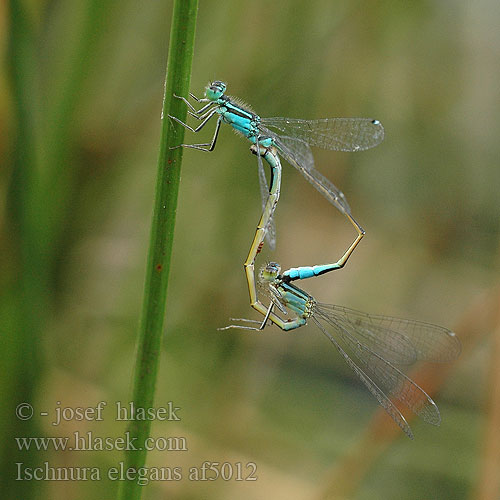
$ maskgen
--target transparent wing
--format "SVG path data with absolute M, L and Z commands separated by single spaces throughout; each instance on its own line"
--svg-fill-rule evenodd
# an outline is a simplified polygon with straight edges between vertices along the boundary
M 396 360 L 399 356 L 393 354 L 400 352 L 403 358 L 402 346 L 410 345 L 404 341 L 405 334 L 397 335 L 397 331 L 393 329 L 385 334 L 385 338 L 380 341 L 374 338 L 374 332 L 364 327 L 362 321 L 357 324 L 349 318 L 351 310 L 341 308 L 331 315 L 331 306 L 325 308 L 322 304 L 315 312 L 317 321 L 322 320 L 330 326 L 336 343 L 341 343 L 350 354 L 351 360 L 355 358 L 363 370 L 383 393 L 389 398 L 396 398 L 431 425 L 439 425 L 441 420 L 438 408 L 432 399 L 421 388 L 390 361 L 384 357 L 389 352 Z M 409 359 L 415 356 L 419 349 L 413 345 Z M 377 319 L 404 321 L 378 316 Z M 392 342 L 391 338 L 395 331 L 396 342 Z M 356 320 L 362 317 L 354 310 Z M 380 334 L 382 329 L 378 329 Z M 410 339 L 406 339 L 411 343 Z
M 261 196 L 262 206 L 263 212 L 269 197 L 269 188 L 264 169 L 263 164 L 262 157 L 256 154 L 258 163 L 258 173 L 260 190 Z M 272 214 L 267 224 L 266 233 L 266 238 L 268 242 L 270 249 L 274 251 L 276 244 L 276 228 L 274 222 Z
M 343 214 L 347 213 L 351 214 L 350 207 L 343 193 L 328 179 L 314 168 L 314 162 L 311 151 L 308 144 L 302 140 L 292 137 L 282 137 L 278 136 L 271 131 L 266 130 L 266 133 L 272 137 L 281 155 L 293 166 L 333 205 Z
M 374 351 L 393 363 L 404 365 L 409 365 L 419 360 L 425 360 L 435 362 L 446 362 L 456 359 L 461 351 L 461 345 L 459 340 L 453 332 L 446 328 L 421 321 L 410 320 L 380 315 L 372 315 L 342 306 L 323 304 L 318 304 L 318 309 L 326 316 L 331 317 L 351 331 L 354 336 Z
M 391 417 L 409 438 L 413 439 L 414 437 L 411 429 L 405 418 L 389 398 L 378 386 L 366 372 L 355 363 L 347 353 L 335 339 L 323 326 L 318 319 L 313 316 L 313 320 L 318 327 L 322 332 L 335 346 L 343 357 L 346 362 L 353 370 L 359 378 L 365 385 L 372 394 Z
M 313 120 L 294 119 L 281 117 L 262 118 L 261 123 L 266 127 L 276 130 L 278 135 L 297 138 L 313 146 L 325 149 L 348 152 L 365 150 L 376 146 L 381 143 L 384 137 L 384 129 L 381 123 L 377 120 L 365 118 L 332 118 Z
M 289 136 L 279 136 L 270 131 L 269 131 L 273 138 L 278 141 L 286 148 L 291 157 L 308 171 L 314 169 L 314 158 L 311 150 L 309 144 L 301 139 Z

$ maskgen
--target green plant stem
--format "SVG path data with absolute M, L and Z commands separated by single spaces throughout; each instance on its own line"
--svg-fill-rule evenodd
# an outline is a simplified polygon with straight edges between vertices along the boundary
M 44 293 L 47 288 L 47 277 L 42 252 L 37 244 L 39 231 L 36 220 L 38 172 L 36 154 L 36 132 L 34 107 L 36 102 L 37 81 L 35 51 L 37 37 L 32 19 L 26 2 L 11 0 L 8 4 L 9 35 L 7 56 L 9 81 L 15 117 L 13 131 L 13 146 L 9 156 L 13 175 L 10 180 L 7 225 L 5 229 L 13 244 L 6 267 L 1 295 L 4 303 L 0 312 L 2 319 L 1 334 L 3 347 L 0 354 L 1 377 L 0 396 L 2 403 L 0 411 L 0 437 L 3 447 L 0 457 L 0 466 L 3 473 L 0 483 L 0 489 L 5 498 L 32 498 L 37 487 L 29 481 L 15 481 L 16 473 L 15 462 L 22 462 L 24 467 L 32 467 L 41 461 L 42 453 L 34 451 L 20 451 L 15 445 L 14 437 L 22 435 L 40 435 L 37 418 L 24 421 L 15 417 L 15 406 L 21 402 L 33 403 L 36 390 L 36 381 L 40 376 L 42 365 L 40 358 L 40 330 L 45 318 L 46 302 Z
M 173 10 L 164 95 L 162 129 L 158 163 L 156 191 L 147 264 L 143 306 L 139 332 L 139 343 L 134 378 L 133 404 L 135 408 L 149 408 L 153 406 L 163 327 L 174 229 L 182 153 L 182 148 L 169 149 L 182 143 L 184 128 L 174 125 L 167 117 L 171 114 L 185 120 L 187 113 L 185 104 L 173 97 L 174 93 L 178 95 L 188 95 L 189 89 L 198 0 L 175 0 Z M 150 433 L 150 421 L 133 420 L 129 429 L 131 438 L 136 438 L 138 448 L 143 447 L 144 442 Z M 125 470 L 138 469 L 144 466 L 148 452 L 144 449 L 126 451 Z M 138 485 L 137 480 L 126 480 L 121 485 L 119 496 L 121 500 L 140 499 L 142 486 Z

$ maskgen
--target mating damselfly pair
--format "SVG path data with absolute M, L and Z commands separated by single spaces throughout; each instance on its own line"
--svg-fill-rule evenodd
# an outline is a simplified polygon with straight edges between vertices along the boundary
M 291 282 L 298 280 L 318 276 L 343 267 L 363 236 L 364 231 L 351 214 L 351 210 L 342 192 L 316 170 L 310 146 L 339 151 L 361 151 L 375 146 L 383 140 L 384 129 L 378 120 L 359 118 L 339 118 L 312 120 L 281 118 L 261 118 L 238 100 L 225 95 L 226 84 L 216 81 L 207 86 L 204 99 L 189 94 L 195 101 L 206 104 L 198 110 L 183 96 L 175 96 L 184 101 L 189 108 L 188 113 L 202 123 L 195 129 L 175 117 L 169 117 L 193 132 L 199 132 L 213 116 L 218 115 L 215 132 L 210 143 L 182 144 L 182 146 L 211 152 L 215 147 L 221 123 L 227 123 L 252 142 L 251 150 L 257 157 L 263 211 L 247 258 L 244 264 L 252 307 L 264 316 L 262 321 L 240 319 L 239 323 L 221 329 L 237 328 L 248 330 L 262 330 L 270 321 L 286 332 L 301 327 L 310 319 L 337 349 L 345 360 L 386 411 L 409 437 L 413 439 L 413 433 L 405 418 L 392 400 L 398 400 L 430 424 L 439 425 L 441 420 L 438 408 L 428 394 L 403 372 L 419 360 L 438 362 L 454 360 L 460 354 L 460 342 L 453 332 L 445 328 L 423 322 L 362 313 L 346 307 L 322 304 Z M 263 245 L 265 237 L 273 247 L 275 233 L 272 219 L 280 194 L 281 178 L 280 155 L 288 161 L 352 223 L 359 235 L 337 262 L 330 264 L 292 268 L 283 272 L 277 262 L 270 262 L 260 270 L 257 289 L 254 268 L 255 260 Z M 262 157 L 271 169 L 270 181 L 267 185 Z M 259 297 L 258 290 L 270 301 L 266 307 Z M 295 317 L 284 320 L 280 315 L 287 315 L 289 310 Z

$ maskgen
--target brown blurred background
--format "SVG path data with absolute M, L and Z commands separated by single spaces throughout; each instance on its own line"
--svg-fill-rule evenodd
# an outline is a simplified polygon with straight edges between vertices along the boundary
M 490 0 L 474 2 L 416 1 L 200 1 L 191 89 L 199 97 L 210 79 L 226 80 L 229 94 L 240 97 L 262 116 L 302 117 L 361 116 L 378 118 L 385 126 L 386 140 L 374 150 L 354 154 L 314 151 L 317 167 L 343 190 L 367 234 L 344 270 L 303 284 L 319 300 L 376 313 L 421 319 L 455 329 L 463 342 L 463 354 L 454 365 L 422 369 L 417 375 L 439 405 L 444 423 L 437 429 L 412 419 L 416 439 L 411 443 L 378 408 L 376 402 L 313 325 L 286 335 L 273 326 L 259 334 L 216 330 L 232 317 L 257 318 L 249 307 L 243 265 L 261 211 L 255 161 L 247 142 L 223 127 L 213 154 L 185 150 L 156 406 L 180 406 L 180 422 L 153 423 L 153 436 L 185 436 L 188 451 L 152 452 L 147 466 L 183 468 L 182 481 L 151 481 L 142 494 L 144 499 L 436 499 L 497 498 L 499 421 L 495 421 L 499 403 L 499 269 L 500 3 Z M 124 459 L 120 451 L 17 452 L 12 436 L 64 436 L 91 431 L 97 436 L 121 436 L 126 424 L 113 420 L 115 401 L 129 401 L 154 190 L 164 76 L 172 2 L 15 0 L 0 3 L 0 51 L 4 68 L 0 81 L 0 177 L 2 361 L 2 467 L 8 480 L 16 471 L 14 461 L 30 466 L 99 467 L 103 474 Z M 259 264 L 272 257 L 286 268 L 336 261 L 355 236 L 351 227 L 291 166 L 284 164 L 282 195 L 276 215 L 278 242 L 275 253 L 265 251 Z M 9 481 L 7 498 L 115 498 L 118 481 Z M 257 463 L 257 481 L 189 481 L 188 469 L 206 462 Z M 56 406 L 90 407 L 107 400 L 104 422 L 70 421 L 54 427 L 39 411 L 53 413 Z M 15 418 L 13 408 L 21 401 L 31 402 L 37 415 L 26 423 Z M 202 142 L 214 132 L 209 125 L 201 137 L 186 132 L 186 142 Z

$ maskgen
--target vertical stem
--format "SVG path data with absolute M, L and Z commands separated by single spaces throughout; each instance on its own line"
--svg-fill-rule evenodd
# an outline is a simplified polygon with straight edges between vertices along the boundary
M 6 498 L 31 498 L 37 486 L 30 481 L 16 481 L 16 462 L 22 462 L 25 467 L 34 467 L 42 456 L 41 452 L 21 450 L 16 447 L 14 437 L 40 434 L 37 419 L 22 420 L 16 417 L 15 408 L 18 403 L 33 403 L 36 383 L 42 369 L 39 353 L 40 330 L 45 318 L 47 278 L 43 256 L 39 243 L 39 225 L 36 218 L 38 173 L 36 146 L 35 106 L 37 85 L 36 62 L 36 35 L 27 2 L 11 0 L 8 5 L 9 32 L 7 57 L 9 82 L 12 94 L 13 111 L 15 115 L 13 133 L 13 146 L 8 158 L 11 162 L 12 176 L 9 188 L 8 214 L 6 232 L 14 243 L 4 272 L 7 278 L 1 293 L 6 305 L 1 309 L 2 324 L 0 328 L 3 347 L 0 353 L 1 378 L 0 389 L 1 406 L 0 413 L 0 437 L 3 447 L 0 457 L 0 466 L 3 473 L 0 489 Z
M 173 94 L 188 96 L 190 75 L 193 52 L 198 0 L 175 0 L 173 10 L 165 86 L 161 140 L 160 144 L 155 201 L 151 229 L 141 321 L 139 331 L 139 342 L 134 379 L 133 403 L 135 408 L 148 408 L 153 406 L 163 327 L 174 229 L 182 153 L 182 148 L 169 149 L 182 143 L 184 132 L 182 127 L 173 124 L 168 115 L 175 115 L 184 121 L 186 117 L 186 106 L 179 100 L 174 98 Z M 150 433 L 150 421 L 133 420 L 129 429 L 131 439 L 136 437 L 137 448 L 142 448 Z M 140 499 L 142 487 L 134 479 L 122 482 L 119 496 L 121 500 Z M 137 469 L 144 466 L 148 452 L 144 449 L 126 451 L 125 469 Z

